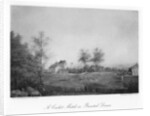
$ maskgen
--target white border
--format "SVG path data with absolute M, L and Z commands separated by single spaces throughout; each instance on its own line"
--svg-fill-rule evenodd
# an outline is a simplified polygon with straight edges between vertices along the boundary
M 0 1 L 0 67 L 1 65 L 0 70 L 1 70 L 0 75 L 0 114 L 3 114 L 3 94 L 4 96 L 3 92 L 4 94 L 3 87 L 3 77 L 2 79 L 3 75 L 3 67 L 2 69 L 3 65 L 3 1 Z
M 4 97 L 5 105 L 5 113 L 6 115 L 19 114 L 29 114 L 40 113 L 38 114 L 45 113 L 66 112 L 83 111 L 104 110 L 124 109 L 141 108 L 142 108 L 141 97 L 141 91 L 142 93 L 141 85 L 142 87 L 141 82 L 142 82 L 141 78 L 143 74 L 141 73 L 140 74 L 140 93 L 138 94 L 134 94 L 118 95 L 120 94 L 112 95 L 94 95 L 84 96 L 86 95 L 78 96 L 69 96 L 49 97 L 28 98 L 19 98 L 13 99 L 15 98 L 10 98 L 10 47 L 10 5 L 27 5 L 46 6 L 67 7 L 88 8 L 93 8 L 108 9 L 129 10 L 138 10 L 141 18 L 141 14 L 142 10 L 136 7 L 136 8 L 127 7 L 105 6 L 96 5 L 90 4 L 68 4 L 47 2 L 43 0 L 38 0 L 38 2 L 34 0 L 23 0 L 19 1 L 13 0 L 13 3 L 8 0 L 6 0 L 4 6 L 5 7 L 4 12 L 4 26 L 5 24 L 4 32 L 4 87 L 5 95 L 4 93 L 5 99 Z M 112 105 L 110 106 L 112 107 L 92 108 L 88 109 L 90 108 L 70 109 L 61 109 L 63 110 L 49 109 L 47 110 L 44 108 L 50 104 L 62 105 L 65 106 L 70 103 L 75 104 L 79 104 L 84 105 L 82 104 L 88 103 L 87 102 L 92 104 L 99 103 L 104 103 Z M 141 43 L 141 33 L 139 36 L 140 43 Z M 138 22 L 142 22 L 140 17 Z M 141 50 L 142 45 L 140 44 L 139 47 Z M 141 57 L 139 57 L 141 67 Z M 141 32 L 141 29 L 139 28 L 139 32 Z M 139 23 L 139 27 L 140 27 L 141 24 Z M 140 71 L 141 72 L 141 68 Z

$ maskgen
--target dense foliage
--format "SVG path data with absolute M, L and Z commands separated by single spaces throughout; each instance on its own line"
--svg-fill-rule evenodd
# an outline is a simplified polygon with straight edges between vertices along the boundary
M 29 52 L 27 44 L 25 44 L 21 43 L 21 36 L 18 34 L 13 33 L 15 32 L 11 32 L 11 90 L 26 90 L 28 86 L 36 89 L 39 89 L 38 84 L 40 83 L 40 79 L 38 73 L 37 73 L 39 69 L 38 62 L 33 55 Z

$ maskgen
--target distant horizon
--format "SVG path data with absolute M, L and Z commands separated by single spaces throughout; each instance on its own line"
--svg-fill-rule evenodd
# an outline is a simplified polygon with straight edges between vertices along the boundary
M 104 53 L 104 62 L 101 63 L 101 65 L 106 67 L 131 66 L 138 62 L 138 11 L 114 10 L 93 9 L 79 8 L 66 8 L 44 7 L 22 6 L 11 6 L 11 30 L 19 34 L 23 37 L 22 40 L 24 42 L 31 43 L 31 37 L 38 36 L 38 32 L 43 31 L 45 34 L 45 36 L 50 38 L 50 42 L 47 49 L 47 55 L 48 53 L 50 58 L 47 63 L 47 67 L 52 64 L 58 61 L 62 60 L 66 60 L 69 65 L 73 63 L 75 67 L 79 65 L 78 59 L 79 59 L 80 50 L 83 49 L 89 50 L 92 55 L 93 48 L 100 48 Z

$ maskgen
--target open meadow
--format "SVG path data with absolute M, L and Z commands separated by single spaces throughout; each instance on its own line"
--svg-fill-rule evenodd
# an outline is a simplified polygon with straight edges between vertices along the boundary
M 137 93 L 138 91 L 138 77 L 136 76 L 127 75 L 122 77 L 118 75 L 114 72 L 94 72 L 90 73 L 88 72 L 84 72 L 86 73 L 74 74 L 69 73 L 59 74 L 49 74 L 45 75 L 44 79 L 45 91 L 45 95 L 65 95 L 84 94 L 103 94 L 120 93 Z

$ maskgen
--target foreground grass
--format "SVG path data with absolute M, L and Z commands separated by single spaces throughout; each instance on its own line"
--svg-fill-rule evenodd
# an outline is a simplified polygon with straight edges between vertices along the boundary
M 113 72 L 93 72 L 95 73 L 91 73 L 73 74 L 58 74 L 48 75 L 52 78 L 45 77 L 45 91 L 44 95 L 70 95 L 89 94 L 106 94 L 123 93 L 137 93 L 138 91 L 138 77 L 132 76 L 130 75 L 124 76 L 123 81 L 122 78 L 115 73 Z
M 94 72 L 90 73 L 86 73 L 74 74 L 68 73 L 56 74 L 52 74 L 48 73 L 44 75 L 43 80 L 44 84 L 43 89 L 45 91 L 40 91 L 34 90 L 34 89 L 29 87 L 28 92 L 24 91 L 21 91 L 17 90 L 10 93 L 12 93 L 11 95 L 12 97 L 39 96 L 43 96 L 70 95 L 88 95 L 93 94 L 91 95 L 106 94 L 111 94 L 130 93 L 138 93 L 138 77 L 136 76 L 126 75 L 118 75 L 117 73 L 113 72 Z

